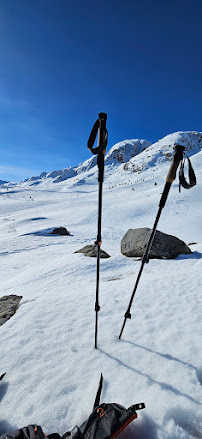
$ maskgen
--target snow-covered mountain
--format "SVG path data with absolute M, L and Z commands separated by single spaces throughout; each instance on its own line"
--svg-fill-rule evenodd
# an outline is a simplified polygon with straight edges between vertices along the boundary
M 138 156 L 135 160 L 133 157 L 126 165 L 124 169 L 131 170 L 134 172 L 140 172 L 156 165 L 161 164 L 172 159 L 173 153 L 173 148 L 176 143 L 185 146 L 187 156 L 191 156 L 199 152 L 202 148 L 202 132 L 178 132 L 168 135 L 161 139 L 157 142 L 153 144 L 140 154 Z
M 126 140 L 118 143 L 113 146 L 107 153 L 105 157 L 105 163 L 114 166 L 120 165 L 121 163 L 125 163 L 151 145 L 151 142 L 144 140 L 134 139 L 136 140 Z M 22 183 L 38 184 L 45 179 L 51 179 L 55 182 L 60 182 L 81 174 L 90 170 L 97 165 L 97 156 L 93 154 L 93 156 L 81 163 L 76 167 L 70 167 L 55 171 L 49 173 L 43 172 L 37 177 L 32 177 L 23 181 Z
M 171 160 L 173 153 L 173 147 L 175 143 L 178 143 L 186 146 L 186 151 L 188 156 L 192 155 L 201 150 L 202 146 L 202 133 L 191 131 L 189 132 L 178 132 L 168 135 L 157 142 L 153 144 L 149 141 L 136 139 L 119 142 L 112 147 L 105 155 L 105 164 L 110 166 L 112 171 L 118 168 L 124 171 L 130 170 L 133 172 L 139 172 L 157 164 L 162 163 L 168 160 Z M 81 163 L 76 167 L 70 167 L 53 171 L 49 173 L 43 172 L 38 176 L 24 180 L 21 182 L 31 185 L 37 185 L 46 181 L 52 181 L 56 183 L 61 182 L 73 177 L 78 177 L 83 178 L 85 173 L 93 169 L 97 164 L 97 156 L 93 155 L 93 156 Z

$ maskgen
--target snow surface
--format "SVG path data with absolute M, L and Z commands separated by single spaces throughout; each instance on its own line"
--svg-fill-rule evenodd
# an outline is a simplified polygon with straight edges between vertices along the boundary
M 101 372 L 105 375 L 102 402 L 116 402 L 127 407 L 138 402 L 145 402 L 146 409 L 138 413 L 138 417 L 119 437 L 123 439 L 175 439 L 202 438 L 202 366 L 201 343 L 201 265 L 202 243 L 201 221 L 202 203 L 202 153 L 199 148 L 192 150 L 191 160 L 197 176 L 197 185 L 189 191 L 183 189 L 179 195 L 177 178 L 173 184 L 159 222 L 157 229 L 172 234 L 185 241 L 194 252 L 190 255 L 181 255 L 174 260 L 152 260 L 145 266 L 131 310 L 132 320 L 127 321 L 121 342 L 118 337 L 140 266 L 140 261 L 124 257 L 120 251 L 120 240 L 129 228 L 144 227 L 152 228 L 170 163 L 166 160 L 152 160 L 142 172 L 132 172 L 132 166 L 126 170 L 122 162 L 117 168 L 106 162 L 103 192 L 102 248 L 111 255 L 111 259 L 101 260 L 100 269 L 100 306 L 98 334 L 98 350 L 94 350 L 96 259 L 73 253 L 88 243 L 93 243 L 97 234 L 97 204 L 98 196 L 97 167 L 88 169 L 55 185 L 52 180 L 44 178 L 39 185 L 30 186 L 30 181 L 15 185 L 12 189 L 0 188 L 0 219 L 1 295 L 17 294 L 23 296 L 20 307 L 14 316 L 0 328 L 0 374 L 8 372 L 0 385 L 0 433 L 8 432 L 31 423 L 39 423 L 47 434 L 55 431 L 61 434 L 84 421 L 91 412 Z M 59 226 L 65 226 L 72 236 L 49 235 L 50 230 Z M 136 163 L 141 164 L 148 149 L 136 155 Z M 158 144 L 155 157 L 162 155 Z

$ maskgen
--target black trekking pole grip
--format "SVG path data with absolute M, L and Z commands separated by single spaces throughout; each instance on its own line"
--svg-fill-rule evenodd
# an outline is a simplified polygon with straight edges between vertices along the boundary
M 183 159 L 183 154 L 185 147 L 181 145 L 177 144 L 175 144 L 175 154 L 174 154 L 170 168 L 166 178 L 166 182 L 169 183 L 173 183 L 176 177 L 176 173 L 179 165 L 180 163 Z
M 106 127 L 107 115 L 106 113 L 99 113 L 99 117 L 100 125 L 98 131 L 98 142 L 97 146 L 100 150 L 99 153 L 101 153 L 101 151 L 104 155 L 106 149 L 107 143 L 107 131 Z
M 104 154 L 106 149 L 108 138 L 108 133 L 106 128 L 107 114 L 105 113 L 99 113 L 99 117 L 95 123 L 91 131 L 87 144 L 88 149 L 90 150 L 92 154 L 98 154 L 102 153 Z M 97 147 L 93 147 L 97 136 L 98 134 L 98 140 Z

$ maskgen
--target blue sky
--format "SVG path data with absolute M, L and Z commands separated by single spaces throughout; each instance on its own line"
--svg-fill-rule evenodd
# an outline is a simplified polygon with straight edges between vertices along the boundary
M 99 2 L 95 0 L 0 0 L 0 179 L 15 181 L 41 173 L 75 165 L 91 156 L 85 145 L 92 126 L 100 111 L 108 114 L 109 148 L 119 141 L 131 138 L 139 138 L 155 141 L 175 131 L 202 130 L 201 118 L 202 86 L 202 0 L 185 1 L 177 0 L 164 1 L 152 0 L 103 0 Z

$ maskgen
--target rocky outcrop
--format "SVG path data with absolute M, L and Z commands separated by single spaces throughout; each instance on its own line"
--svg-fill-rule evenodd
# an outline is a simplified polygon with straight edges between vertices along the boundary
M 166 234 L 160 231 L 156 231 L 155 237 L 150 251 L 149 258 L 166 259 L 172 259 L 176 258 L 180 254 L 188 254 L 192 253 L 189 247 L 181 240 L 174 236 Z M 129 229 L 122 239 L 121 244 L 121 251 L 123 255 L 130 257 L 142 257 L 148 243 L 152 230 L 148 228 L 139 228 L 137 229 Z
M 9 319 L 14 315 L 17 310 L 19 306 L 20 301 L 22 298 L 22 296 L 12 295 L 8 295 L 10 296 L 4 296 L 0 298 L 0 326 L 2 325 Z
M 81 249 L 75 252 L 76 253 L 82 253 L 86 256 L 93 257 L 97 257 L 97 246 L 92 244 L 93 245 L 87 245 Z M 110 254 L 109 256 L 105 251 L 101 249 L 100 254 L 100 258 L 110 258 Z

